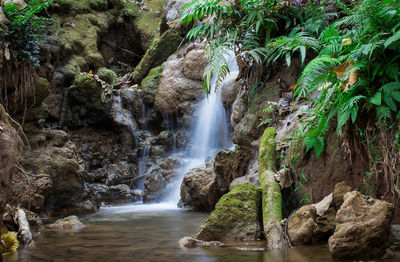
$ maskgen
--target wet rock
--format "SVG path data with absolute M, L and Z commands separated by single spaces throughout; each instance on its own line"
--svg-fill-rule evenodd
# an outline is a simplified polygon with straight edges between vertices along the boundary
M 57 220 L 56 222 L 47 226 L 47 228 L 51 229 L 56 230 L 67 232 L 78 232 L 84 228 L 86 227 L 79 219 L 77 216 L 70 216 L 62 219 Z
M 171 59 L 164 63 L 162 75 L 156 95 L 155 100 L 155 108 L 164 115 L 172 114 L 190 114 L 192 110 L 193 102 L 201 98 L 203 92 L 202 85 L 202 81 L 189 79 L 184 76 L 182 66 L 185 58 L 177 58 Z
M 337 213 L 336 218 L 337 226 L 334 234 L 329 239 L 329 250 L 334 258 L 351 258 L 364 259 L 379 258 L 383 256 L 387 247 L 389 246 L 390 224 L 393 217 L 393 206 L 388 202 L 367 197 L 356 191 L 345 193 L 343 203 Z
M 170 29 L 163 33 L 158 41 L 150 47 L 138 65 L 135 69 L 132 76 L 132 80 L 136 83 L 140 83 L 148 74 L 151 69 L 159 66 L 167 60 L 169 56 L 173 54 L 177 49 L 182 40 L 182 38 L 177 31 L 173 30 L 174 29 Z
M 256 186 L 259 187 L 260 185 L 258 175 L 258 173 L 253 173 L 248 175 L 240 177 L 237 178 L 232 181 L 229 187 L 229 190 L 231 190 L 238 185 L 246 183 L 251 183 Z
M 302 207 L 294 213 L 292 215 L 288 223 L 288 233 L 290 240 L 293 245 L 305 245 L 310 244 L 314 241 L 315 242 L 314 236 L 318 229 L 318 225 L 315 221 L 317 216 L 315 207 L 311 205 L 307 205 Z
M 212 247 L 223 246 L 223 244 L 222 242 L 214 241 L 204 241 L 200 240 L 190 237 L 184 237 L 178 241 L 178 246 L 181 248 L 186 248 L 205 247 Z
M 227 150 L 222 151 L 218 152 L 214 159 L 213 169 L 216 175 L 215 178 L 215 188 L 218 192 L 217 195 L 221 196 L 228 192 L 229 192 L 229 187 L 232 181 L 237 178 L 245 175 L 247 171 L 248 164 L 250 160 L 250 155 L 248 152 L 241 150 L 237 151 Z
M 195 238 L 206 241 L 226 241 L 231 240 L 235 241 L 252 240 L 256 240 L 260 238 L 261 234 L 261 227 L 259 214 L 261 206 L 261 190 L 257 187 L 250 183 L 246 183 L 235 187 L 232 191 L 222 197 L 216 205 L 216 209 L 212 212 L 206 221 L 199 228 Z
M 22 142 L 16 130 L 2 122 L 0 122 L 0 214 L 3 214 L 6 205 L 8 201 L 9 194 L 12 189 L 12 181 L 16 171 L 15 165 L 18 158 L 21 152 Z
M 234 75 L 229 75 L 221 84 L 219 88 L 221 89 L 221 96 L 222 102 L 225 108 L 230 108 L 233 104 L 237 98 L 240 86 L 240 82 L 236 82 L 236 76 Z
M 182 164 L 182 161 L 176 158 L 169 157 L 157 166 L 148 174 L 144 183 L 143 200 L 145 202 L 151 202 L 158 201 L 165 197 L 168 190 L 166 186 L 171 183 L 178 174 L 179 168 Z
M 204 70 L 208 63 L 208 59 L 207 59 L 205 50 L 203 49 L 196 49 L 189 51 L 185 56 L 183 63 L 183 75 L 189 79 L 201 81 L 203 80 L 203 74 Z
M 336 184 L 334 188 L 333 195 L 333 202 L 337 210 L 339 210 L 344 200 L 343 199 L 345 194 L 352 191 L 352 187 L 346 184 L 347 183 L 343 181 L 341 182 Z
M 191 170 L 184 176 L 183 181 L 181 185 L 180 192 L 181 199 L 179 202 L 179 207 L 190 207 L 196 210 L 202 210 L 209 211 L 214 209 L 214 204 L 218 201 L 219 197 L 216 193 L 215 186 L 215 175 L 214 171 L 210 168 L 196 168 Z
M 116 84 L 118 80 L 116 73 L 109 69 L 102 67 L 104 68 L 100 68 L 97 72 L 98 77 L 102 80 L 107 84 L 112 85 Z
M 246 94 L 243 90 L 244 83 L 241 81 L 237 81 L 235 84 L 238 94 L 233 103 L 232 106 L 231 123 L 234 128 L 244 117 L 248 108 L 248 104 L 246 98 L 247 98 Z

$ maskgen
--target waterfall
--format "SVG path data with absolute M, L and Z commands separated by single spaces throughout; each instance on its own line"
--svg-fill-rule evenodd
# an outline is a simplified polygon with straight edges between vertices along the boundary
M 170 194 L 166 201 L 177 204 L 180 198 L 180 187 L 184 176 L 190 169 L 204 166 L 208 159 L 211 159 L 218 151 L 228 147 L 231 142 L 228 136 L 229 130 L 229 125 L 227 119 L 226 111 L 223 105 L 221 97 L 221 89 L 215 90 L 215 85 L 216 79 L 214 78 L 211 82 L 211 91 L 208 96 L 204 95 L 200 104 L 194 115 L 194 120 L 191 126 L 191 137 L 189 143 L 189 147 L 185 153 L 186 158 L 183 159 L 185 163 L 179 172 L 179 176 L 173 184 L 169 186 Z M 236 78 L 238 74 L 238 68 L 234 54 L 233 52 L 225 57 L 227 61 L 230 72 L 226 79 L 231 78 Z

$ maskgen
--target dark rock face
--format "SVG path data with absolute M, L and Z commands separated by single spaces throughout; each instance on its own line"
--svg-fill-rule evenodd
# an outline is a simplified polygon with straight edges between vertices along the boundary
M 153 168 L 151 172 L 147 176 L 144 185 L 145 188 L 143 192 L 143 202 L 155 202 L 160 200 L 166 196 L 167 190 L 167 185 L 171 183 L 176 177 L 182 164 L 182 161 L 175 158 L 170 157 L 161 162 L 157 167 Z
M 196 210 L 212 210 L 219 197 L 216 193 L 215 184 L 215 172 L 210 168 L 196 168 L 189 171 L 184 177 L 183 181 L 181 185 L 181 199 L 178 206 L 185 207 L 190 207 Z
M 212 212 L 206 221 L 199 228 L 195 238 L 200 240 L 209 241 L 233 241 L 256 240 L 260 238 L 261 234 L 260 214 L 261 202 L 261 190 L 257 187 L 250 183 L 246 183 L 237 186 L 230 192 L 221 198 L 216 205 L 216 209 Z
M 181 187 L 181 199 L 179 205 L 181 206 L 190 207 L 196 210 L 210 211 L 214 209 L 214 206 L 220 197 L 229 192 L 229 188 L 233 180 L 246 174 L 250 156 L 246 151 L 240 151 L 223 150 L 216 154 L 212 166 L 205 168 L 198 168 L 190 170 L 184 177 Z
M 367 258 L 365 259 L 379 258 L 383 256 L 387 247 L 389 246 L 390 224 L 393 218 L 393 206 L 388 202 L 367 197 L 356 191 L 345 193 L 343 203 L 337 213 L 336 218 L 337 224 L 335 232 L 329 239 L 329 250 L 334 258 Z
M 5 206 L 8 200 L 9 194 L 11 192 L 12 184 L 13 177 L 17 171 L 15 166 L 18 158 L 21 152 L 22 142 L 17 132 L 11 127 L 0 121 L 0 214 L 3 214 Z
M 239 150 L 240 151 L 223 150 L 218 153 L 215 157 L 214 162 L 214 171 L 216 175 L 215 179 L 215 183 L 217 194 L 221 196 L 229 191 L 229 187 L 232 181 L 237 178 L 245 175 L 247 170 L 250 159 L 250 155 L 247 151 Z

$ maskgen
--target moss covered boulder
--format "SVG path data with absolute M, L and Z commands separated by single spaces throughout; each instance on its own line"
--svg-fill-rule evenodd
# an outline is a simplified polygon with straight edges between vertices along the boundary
M 158 41 L 154 41 L 153 45 L 150 47 L 138 65 L 134 70 L 132 78 L 135 83 L 139 83 L 142 81 L 152 68 L 159 66 L 168 59 L 168 57 L 176 51 L 179 45 L 183 39 L 177 31 L 170 29 L 163 34 Z
M 259 239 L 261 235 L 260 213 L 261 201 L 261 190 L 257 187 L 250 183 L 246 183 L 237 186 L 230 192 L 222 197 L 218 202 L 215 209 L 204 223 L 200 227 L 195 238 L 198 239 L 208 241 L 232 241 L 255 240 Z
M 154 106 L 155 97 L 159 84 L 162 72 L 162 66 L 158 66 L 150 70 L 149 74 L 142 80 L 141 84 L 142 92 L 144 103 L 150 106 Z

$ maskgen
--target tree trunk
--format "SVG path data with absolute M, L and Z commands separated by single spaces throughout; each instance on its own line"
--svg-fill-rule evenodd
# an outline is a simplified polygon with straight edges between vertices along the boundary
M 279 249 L 284 247 L 284 238 L 281 225 L 282 215 L 281 205 L 282 201 L 281 190 L 279 185 L 274 176 L 276 172 L 276 159 L 275 155 L 276 149 L 276 145 L 274 140 L 276 133 L 275 128 L 267 128 L 262 136 L 259 147 L 259 180 L 263 191 L 262 200 L 262 210 L 264 231 L 267 242 L 267 249 Z

